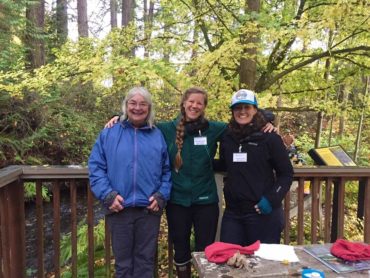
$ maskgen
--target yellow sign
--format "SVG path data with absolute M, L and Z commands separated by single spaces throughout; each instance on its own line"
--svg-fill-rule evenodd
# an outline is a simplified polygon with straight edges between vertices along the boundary
M 351 158 L 344 150 L 341 146 L 330 146 L 332 147 L 328 147 L 315 149 L 310 150 L 309 155 L 313 154 L 312 158 L 315 160 L 318 158 L 319 161 L 314 162 L 319 163 L 319 165 L 336 166 L 356 166 L 355 162 L 354 162 Z
M 325 161 L 326 165 L 331 166 L 343 166 L 343 165 L 334 155 L 329 148 L 323 148 L 321 149 L 316 149 L 316 151 L 321 158 Z

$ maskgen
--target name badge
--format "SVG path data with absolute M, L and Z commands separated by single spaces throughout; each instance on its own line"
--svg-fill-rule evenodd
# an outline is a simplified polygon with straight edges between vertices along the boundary
M 203 136 L 199 137 L 195 137 L 194 140 L 194 145 L 207 145 L 207 137 Z
M 233 153 L 233 162 L 247 162 L 247 153 Z

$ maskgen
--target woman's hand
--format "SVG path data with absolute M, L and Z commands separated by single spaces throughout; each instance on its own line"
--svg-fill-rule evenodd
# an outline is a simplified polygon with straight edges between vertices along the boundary
M 118 212 L 122 210 L 123 210 L 123 208 L 122 204 L 124 200 L 122 196 L 118 195 L 117 195 L 114 200 L 112 204 L 109 208 L 112 212 Z
M 269 133 L 273 132 L 277 132 L 277 128 L 273 126 L 269 121 L 262 129 L 263 132 L 266 133 L 268 132 Z
M 256 212 L 259 214 L 261 214 L 266 215 L 271 213 L 272 211 L 272 207 L 270 202 L 267 198 L 263 197 L 262 197 L 260 201 L 255 205 Z
M 111 128 L 114 124 L 118 122 L 119 118 L 119 116 L 115 116 L 113 117 L 105 124 L 105 128 Z
M 157 201 L 152 195 L 149 199 L 150 205 L 146 208 L 152 211 L 155 212 L 159 211 L 159 206 Z

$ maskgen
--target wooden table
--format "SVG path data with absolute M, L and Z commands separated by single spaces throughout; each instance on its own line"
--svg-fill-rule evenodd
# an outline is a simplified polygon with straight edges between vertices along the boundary
M 302 246 L 295 246 L 295 251 L 300 261 L 296 263 L 284 264 L 280 262 L 272 261 L 261 259 L 261 265 L 250 270 L 233 268 L 225 264 L 217 264 L 209 262 L 205 257 L 204 252 L 196 252 L 192 253 L 193 259 L 193 263 L 198 273 L 200 278 L 227 278 L 266 277 L 301 277 L 302 268 L 312 268 L 320 270 L 324 272 L 326 278 L 337 278 L 348 277 L 370 278 L 370 271 L 366 271 L 346 273 L 342 273 L 338 274 L 304 251 Z

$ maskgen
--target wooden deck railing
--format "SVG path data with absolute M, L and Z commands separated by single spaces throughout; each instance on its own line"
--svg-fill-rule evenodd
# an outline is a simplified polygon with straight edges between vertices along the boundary
M 26 232 L 25 225 L 24 182 L 31 181 L 36 183 L 36 215 L 37 227 L 36 231 L 37 247 L 37 273 L 34 277 L 45 277 L 44 261 L 45 257 L 43 212 L 42 187 L 44 183 L 52 184 L 53 220 L 53 261 L 55 277 L 60 277 L 61 272 L 60 256 L 61 222 L 60 209 L 61 185 L 68 184 L 70 197 L 70 223 L 72 256 L 71 263 L 72 277 L 78 277 L 77 270 L 77 201 L 77 183 L 82 181 L 88 184 L 88 169 L 81 167 L 56 166 L 44 167 L 22 166 L 10 166 L 0 170 L 0 278 L 13 278 L 26 277 L 26 259 L 25 236 Z M 292 192 L 287 195 L 284 203 L 286 218 L 286 226 L 284 232 L 284 243 L 289 244 L 291 236 L 297 238 L 297 244 L 303 244 L 306 239 L 315 244 L 319 239 L 319 222 L 323 221 L 324 242 L 329 242 L 344 236 L 344 220 L 345 208 L 344 197 L 346 193 L 346 183 L 350 181 L 360 182 L 359 188 L 363 191 L 361 202 L 363 211 L 362 223 L 364 228 L 363 235 L 364 242 L 370 243 L 370 169 L 357 167 L 319 167 L 315 168 L 303 167 L 295 169 L 294 177 L 298 184 L 296 191 L 298 212 L 296 234 L 292 236 L 290 226 L 290 207 Z M 93 204 L 95 199 L 87 189 L 87 213 L 86 220 L 88 227 L 88 277 L 94 277 L 94 238 L 93 234 L 94 218 Z M 310 221 L 310 238 L 305 238 L 304 227 L 304 201 L 304 182 L 309 180 L 311 184 Z M 109 263 L 111 258 L 110 248 L 105 248 L 105 266 L 106 278 L 111 276 Z M 105 226 L 105 247 L 110 246 L 109 234 Z M 169 248 L 169 266 L 172 266 L 172 248 Z M 325 209 L 322 218 L 320 213 L 322 203 Z M 324 198 L 320 199 L 323 191 Z

